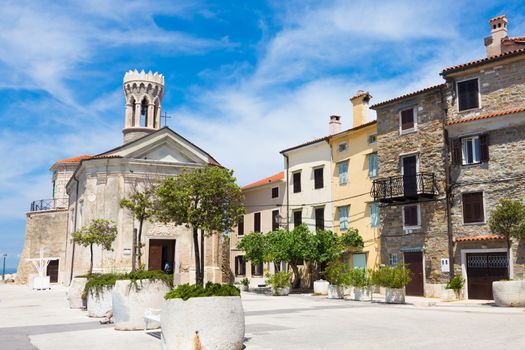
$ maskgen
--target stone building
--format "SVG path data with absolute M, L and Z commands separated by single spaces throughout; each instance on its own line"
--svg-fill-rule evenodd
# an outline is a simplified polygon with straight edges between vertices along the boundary
M 94 249 L 94 272 L 130 271 L 133 242 L 139 224 L 130 214 L 128 210 L 120 207 L 120 201 L 146 186 L 151 186 L 167 176 L 175 176 L 184 170 L 213 165 L 221 165 L 208 153 L 167 127 L 160 128 L 160 116 L 162 99 L 164 92 L 164 77 L 159 73 L 128 71 L 124 78 L 124 90 L 126 101 L 125 126 L 123 130 L 124 144 L 99 155 L 78 158 L 78 162 L 61 168 L 53 177 L 56 195 L 67 192 L 67 201 L 63 207 L 54 209 L 41 218 L 36 214 L 29 213 L 25 246 L 35 246 L 32 242 L 35 232 L 42 232 L 47 235 L 41 239 L 46 246 L 61 247 L 61 252 L 50 254 L 61 256 L 58 281 L 68 285 L 72 277 L 86 273 L 89 266 L 89 249 L 72 243 L 71 233 L 95 219 L 107 219 L 115 222 L 118 232 L 112 251 L 103 251 L 99 246 Z M 161 270 L 166 262 L 173 266 L 175 283 L 193 282 L 195 275 L 192 233 L 188 227 L 146 222 L 143 231 L 143 261 L 146 269 Z M 221 259 L 223 254 L 229 255 L 229 249 L 224 249 L 223 238 L 217 235 L 206 239 L 205 270 L 205 281 L 223 281 L 223 272 L 228 272 L 227 259 Z M 61 187 L 68 177 L 64 192 Z M 33 216 L 41 219 L 33 221 Z M 222 266 L 226 260 L 226 267 Z

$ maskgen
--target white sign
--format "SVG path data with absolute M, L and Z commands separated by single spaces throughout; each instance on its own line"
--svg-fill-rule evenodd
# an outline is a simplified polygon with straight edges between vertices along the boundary
M 449 258 L 442 258 L 441 261 L 441 272 L 450 272 Z
M 123 255 L 127 256 L 131 255 L 131 249 L 129 248 L 124 248 L 123 251 Z

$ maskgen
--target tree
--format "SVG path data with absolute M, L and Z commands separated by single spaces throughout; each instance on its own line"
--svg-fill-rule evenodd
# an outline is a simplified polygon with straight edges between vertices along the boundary
M 117 235 L 117 230 L 115 225 L 112 221 L 101 219 L 95 219 L 87 226 L 85 226 L 78 230 L 72 233 L 73 241 L 85 247 L 90 247 L 90 263 L 89 274 L 91 274 L 93 269 L 93 245 L 99 245 L 104 249 L 109 251 L 113 250 L 111 246 Z
M 202 285 L 204 281 L 204 259 L 205 255 L 204 242 L 204 237 L 219 233 L 227 232 L 238 223 L 244 214 L 243 195 L 237 184 L 232 171 L 217 166 L 209 166 L 188 171 L 184 171 L 175 178 L 170 177 L 160 183 L 157 189 L 158 203 L 156 210 L 156 215 L 161 222 L 172 222 L 179 225 L 190 225 L 193 230 L 193 235 L 196 271 L 196 283 Z M 199 229 L 200 231 L 200 250 L 199 247 Z
M 502 199 L 492 212 L 489 221 L 489 226 L 491 231 L 496 234 L 503 235 L 506 240 L 508 252 L 509 266 L 512 263 L 510 259 L 511 242 L 512 238 L 520 239 L 525 237 L 525 206 L 520 200 Z
M 251 232 L 243 237 L 237 244 L 237 248 L 245 252 L 244 259 L 252 262 L 258 264 L 268 261 L 267 237 L 265 234 L 258 232 Z
M 138 233 L 138 238 L 133 231 L 132 270 L 135 271 L 135 264 L 137 258 L 139 269 L 142 267 L 142 248 L 143 246 L 142 241 L 143 225 L 145 221 L 151 219 L 155 212 L 155 200 L 156 190 L 154 186 L 150 184 L 145 184 L 141 190 L 139 186 L 136 183 L 132 190 L 131 196 L 120 201 L 120 206 L 129 210 L 134 218 L 138 220 L 139 224 Z

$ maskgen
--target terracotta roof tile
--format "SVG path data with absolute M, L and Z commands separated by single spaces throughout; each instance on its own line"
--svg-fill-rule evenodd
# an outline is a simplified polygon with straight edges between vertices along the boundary
M 300 144 L 296 146 L 291 147 L 287 149 L 280 151 L 280 153 L 284 153 L 288 151 L 303 147 L 309 145 L 317 143 L 323 141 L 327 141 L 329 137 L 330 136 L 324 136 L 326 137 L 317 138 L 313 140 Z
M 517 56 L 525 52 L 525 48 L 510 51 L 502 54 L 473 61 L 458 65 L 446 68 L 441 72 L 441 75 L 445 75 L 449 73 L 461 70 L 467 68 L 484 64 L 490 62 L 495 61 L 509 57 Z
M 370 108 L 374 109 L 377 107 L 397 101 L 405 98 L 414 96 L 418 94 L 427 92 L 436 89 L 441 88 L 445 86 L 445 84 L 439 84 L 437 85 L 436 85 L 419 90 L 396 97 L 370 106 Z
M 241 190 L 244 190 L 253 188 L 257 187 L 271 183 L 274 183 L 280 180 L 284 179 L 284 172 L 280 172 L 274 175 L 260 180 L 242 187 Z
M 89 159 L 93 157 L 94 156 L 88 155 L 82 155 L 74 157 L 58 160 L 55 162 L 60 164 L 67 163 L 78 163 L 82 160 Z
M 459 237 L 455 238 L 456 243 L 457 242 L 474 242 L 481 241 L 498 240 L 502 240 L 506 239 L 502 236 L 498 235 L 480 235 L 482 236 L 477 236 Z
M 506 15 L 500 15 L 498 16 L 497 16 L 489 20 L 489 23 L 493 23 L 493 22 L 498 20 L 501 19 L 505 18 L 506 20 Z
M 478 120 L 488 119 L 490 118 L 504 116 L 513 114 L 518 113 L 525 112 L 525 107 L 517 109 L 511 110 L 498 112 L 484 115 L 476 116 L 458 120 L 448 122 L 447 125 L 451 125 L 463 123 Z

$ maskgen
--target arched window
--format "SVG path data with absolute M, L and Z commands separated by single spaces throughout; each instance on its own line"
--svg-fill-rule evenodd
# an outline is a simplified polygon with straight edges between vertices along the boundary
M 140 127 L 147 127 L 148 123 L 148 103 L 146 98 L 144 98 L 141 103 L 140 118 Z

